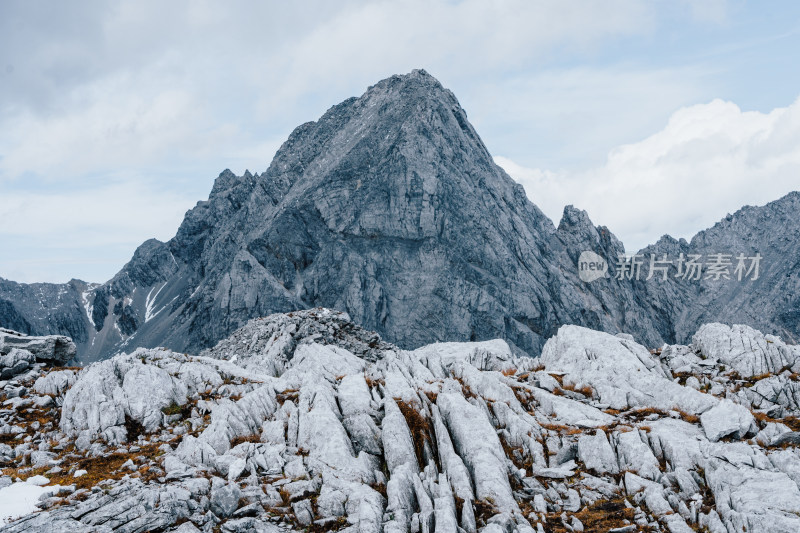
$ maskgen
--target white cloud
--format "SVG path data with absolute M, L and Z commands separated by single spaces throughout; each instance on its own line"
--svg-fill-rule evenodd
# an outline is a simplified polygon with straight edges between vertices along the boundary
M 530 198 L 558 224 L 564 206 L 570 204 L 588 211 L 594 223 L 608 226 L 633 252 L 665 235 L 688 238 L 744 205 L 762 205 L 800 188 L 800 98 L 789 106 L 766 113 L 743 111 L 733 103 L 715 100 L 707 104 L 685 107 L 675 112 L 661 131 L 639 142 L 620 146 L 611 151 L 603 167 L 581 172 L 550 171 L 523 167 L 506 158 L 496 157 L 497 163 L 524 186 Z
M 386 76 L 423 66 L 445 80 L 515 68 L 556 48 L 584 49 L 603 39 L 644 32 L 653 25 L 654 9 L 642 0 L 586 1 L 570 3 L 516 0 L 492 4 L 477 0 L 454 2 L 402 1 L 342 3 L 335 12 L 326 2 L 311 7 L 274 4 L 187 2 L 136 2 L 103 7 L 83 4 L 57 14 L 62 24 L 35 24 L 48 17 L 39 6 L 21 6 L 19 20 L 0 21 L 0 47 L 9 50 L 7 61 L 15 69 L 0 86 L 0 183 L 31 173 L 53 180 L 69 181 L 80 175 L 161 162 L 170 164 L 213 152 L 223 158 L 230 152 L 247 151 L 279 133 L 270 123 L 278 122 L 281 135 L 303 120 L 314 119 L 327 107 Z M 306 115 L 302 108 L 317 107 L 308 97 L 319 97 L 321 107 Z M 270 153 L 265 161 L 251 161 L 266 167 Z M 33 36 L 21 31 L 30 26 Z
M 429 68 L 446 81 L 487 72 L 500 72 L 536 61 L 547 61 L 547 54 L 557 48 L 574 52 L 587 50 L 601 41 L 627 35 L 646 33 L 653 29 L 656 9 L 649 3 L 636 0 L 557 2 L 518 0 L 490 3 L 479 0 L 456 2 L 433 2 L 417 0 L 393 1 L 357 5 L 310 29 L 285 49 L 286 78 L 280 86 L 281 94 L 288 98 L 297 91 L 308 91 L 310 87 L 336 82 L 350 86 L 353 79 L 369 84 L 382 76 L 422 66 Z
M 716 24 L 724 24 L 729 22 L 730 10 L 730 6 L 728 0 L 704 0 L 700 1 L 694 0 L 683 0 L 684 6 L 688 8 L 691 15 L 697 22 L 712 22 Z
M 12 182 L 25 175 L 34 175 L 48 182 L 70 183 L 81 177 L 124 170 L 141 170 L 150 166 L 195 168 L 202 161 L 207 163 L 206 171 L 209 175 L 225 168 L 211 165 L 237 163 L 244 165 L 235 170 L 264 169 L 279 144 L 273 140 L 254 139 L 252 133 L 243 131 L 242 126 L 219 118 L 202 95 L 183 87 L 183 83 L 161 85 L 150 81 L 158 78 L 167 67 L 156 65 L 135 74 L 121 73 L 73 88 L 65 98 L 64 111 L 43 115 L 35 110 L 23 109 L 1 123 L 8 127 L 0 127 L 0 182 Z M 262 151 L 266 144 L 272 151 Z
M 5 193 L 0 204 L 0 240 L 5 250 L 14 252 L 0 254 L 0 273 L 5 277 L 23 282 L 29 282 L 45 280 L 63 282 L 73 277 L 81 277 L 88 281 L 105 281 L 129 259 L 136 247 L 148 238 L 169 239 L 175 232 L 184 214 L 195 202 L 150 183 L 141 176 L 128 176 L 127 180 L 110 183 L 104 186 L 87 188 L 64 193 L 32 192 L 26 191 Z M 81 272 L 70 272 L 71 267 Z
M 570 2 L 507 0 L 503 2 L 402 0 L 294 3 L 234 1 L 141 2 L 120 3 L 21 2 L 4 6 L 0 18 L 0 195 L 6 215 L 12 209 L 19 220 L 0 224 L 0 249 L 14 249 L 17 269 L 0 260 L 0 275 L 27 280 L 66 279 L 74 275 L 98 281 L 109 278 L 118 268 L 105 260 L 111 255 L 121 266 L 128 251 L 105 253 L 111 243 L 138 243 L 153 235 L 172 236 L 186 207 L 208 194 L 213 176 L 228 166 L 235 172 L 264 170 L 291 129 L 386 76 L 424 67 L 457 93 L 491 147 L 525 164 L 557 169 L 564 160 L 595 157 L 614 145 L 644 134 L 675 108 L 698 99 L 703 76 L 699 69 L 624 65 L 592 60 L 627 38 L 650 40 L 662 24 L 666 4 L 640 0 L 585 0 Z M 697 13 L 691 3 L 669 7 L 672 21 L 718 19 L 725 9 Z M 79 255 L 62 256 L 54 248 L 58 233 L 88 257 L 102 258 L 103 266 L 77 264 Z M 65 205 L 88 205 L 104 211 L 97 216 L 73 210 L 34 218 L 23 207 L 55 209 Z M 119 223 L 108 220 L 128 204 L 149 216 Z M 517 157 L 543 133 L 551 139 L 531 159 Z M 52 250 L 38 261 L 35 250 Z M 531 123 L 540 124 L 540 129 L 524 129 Z M 117 206 L 107 213 L 101 205 Z
M 704 82 L 712 73 L 692 66 L 665 68 L 646 68 L 618 65 L 600 68 L 584 66 L 547 70 L 500 81 L 487 80 L 476 90 L 467 92 L 464 104 L 478 104 L 477 109 L 467 108 L 471 119 L 480 133 L 491 140 L 491 150 L 501 153 L 523 165 L 532 163 L 543 168 L 584 168 L 602 163 L 611 147 L 640 139 L 661 127 L 674 110 L 699 100 L 706 90 Z

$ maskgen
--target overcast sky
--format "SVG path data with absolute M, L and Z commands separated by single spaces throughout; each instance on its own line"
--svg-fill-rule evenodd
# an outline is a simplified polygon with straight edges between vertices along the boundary
M 135 247 L 148 238 L 170 239 L 187 209 L 208 196 L 214 178 L 223 170 L 264 172 L 282 140 L 300 123 L 318 118 L 327 108 L 392 74 L 424 67 L 455 93 L 495 158 L 557 224 L 566 203 L 587 210 L 595 223 L 609 226 L 632 252 L 666 234 L 687 238 L 745 204 L 761 205 L 800 187 L 800 2 L 754 2 L 714 0 L 483 1 L 291 2 L 46 2 L 0 1 L 0 277 L 23 281 L 108 280 L 131 256 Z

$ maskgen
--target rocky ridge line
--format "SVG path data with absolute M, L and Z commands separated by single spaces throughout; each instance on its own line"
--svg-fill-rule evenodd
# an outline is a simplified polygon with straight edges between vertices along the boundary
M 264 172 L 237 176 L 227 170 L 218 175 L 208 198 L 187 212 L 174 237 L 166 242 L 151 239 L 143 243 L 124 267 L 107 283 L 22 284 L 0 279 L 0 325 L 31 334 L 58 333 L 70 335 L 78 346 L 81 365 L 135 348 L 164 346 L 179 352 L 198 353 L 215 345 L 253 318 L 319 306 L 347 312 L 354 322 L 402 348 L 413 349 L 433 342 L 504 339 L 515 353 L 536 356 L 562 324 L 575 324 L 611 333 L 635 332 L 637 341 L 652 348 L 668 343 L 686 343 L 702 323 L 747 324 L 795 343 L 800 337 L 800 263 L 800 193 L 794 192 L 763 207 L 745 207 L 688 241 L 665 237 L 643 251 L 676 261 L 680 254 L 764 256 L 758 280 L 734 280 L 617 280 L 616 259 L 625 249 L 608 228 L 595 226 L 586 213 L 568 205 L 557 228 L 527 197 L 524 190 L 495 163 L 455 96 L 426 71 L 417 70 L 377 82 L 358 98 L 350 98 L 332 107 L 317 120 L 296 127 Z M 593 251 L 609 262 L 609 277 L 587 283 L 578 278 L 577 260 L 583 251 Z

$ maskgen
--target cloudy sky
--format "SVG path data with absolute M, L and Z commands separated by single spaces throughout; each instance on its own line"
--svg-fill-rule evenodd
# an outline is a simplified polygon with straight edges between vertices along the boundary
M 498 163 L 526 187 L 529 197 L 557 222 L 566 203 L 587 210 L 596 224 L 608 225 L 632 252 L 666 233 L 687 238 L 745 204 L 761 205 L 800 187 L 800 3 L 710 0 L 485 1 L 285 2 L 226 1 L 38 2 L 0 1 L 0 277 L 23 281 L 107 280 L 129 259 L 135 247 L 150 236 L 166 240 L 174 234 L 186 210 L 207 196 L 216 175 L 226 167 L 236 172 L 265 170 L 279 145 L 297 124 L 318 118 L 327 108 L 391 74 L 424 67 L 455 92 Z

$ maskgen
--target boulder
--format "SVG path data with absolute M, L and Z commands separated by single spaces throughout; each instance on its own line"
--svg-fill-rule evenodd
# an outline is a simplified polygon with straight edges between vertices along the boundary
M 729 436 L 734 439 L 741 439 L 748 435 L 757 433 L 757 427 L 752 413 L 746 408 L 727 399 L 722 399 L 717 406 L 707 411 L 699 417 L 706 436 L 710 441 L 715 442 L 724 437 Z
M 76 345 L 69 337 L 58 335 L 36 336 L 29 336 L 11 330 L 0 328 L 0 354 L 9 354 L 13 348 L 26 350 L 32 354 L 38 362 L 63 366 L 76 356 Z

